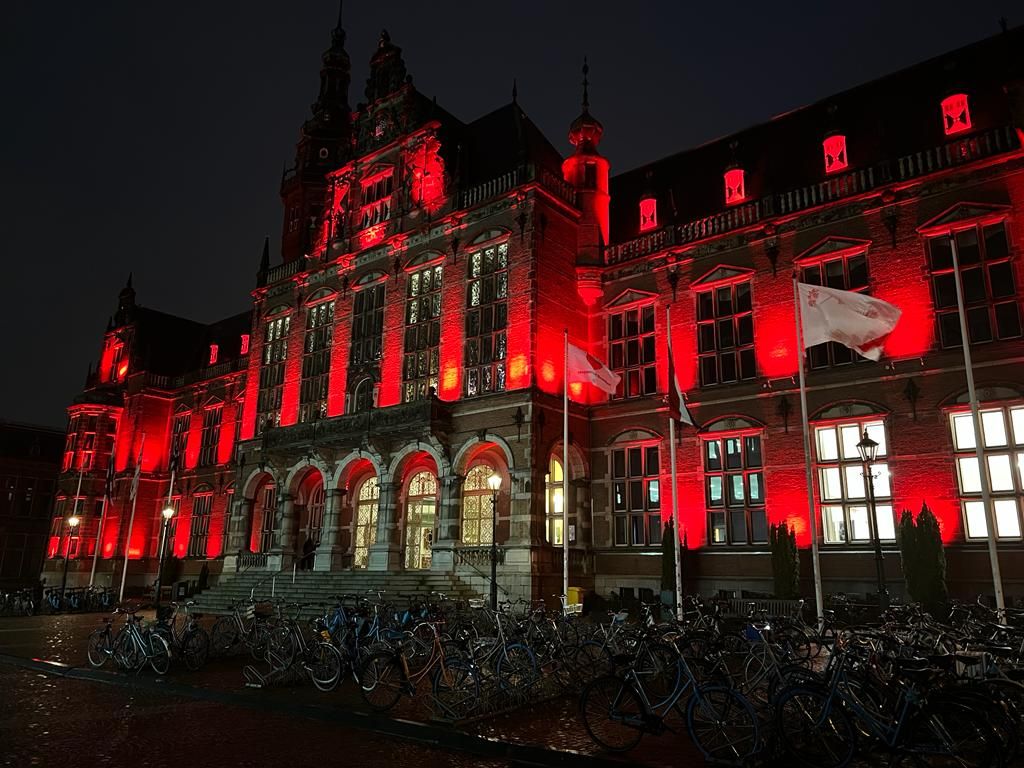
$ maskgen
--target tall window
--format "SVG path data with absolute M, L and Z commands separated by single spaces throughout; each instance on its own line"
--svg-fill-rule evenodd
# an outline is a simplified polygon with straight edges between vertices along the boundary
M 62 466 L 62 472 L 70 471 L 73 465 L 79 421 L 80 417 L 78 415 L 71 417 L 66 435 Z
M 87 471 L 92 469 L 94 465 L 96 448 L 96 442 L 97 436 L 95 431 L 84 431 L 81 436 L 80 463 L 80 469 Z M 95 417 L 88 417 L 93 429 L 95 429 Z
M 409 275 L 405 319 L 406 324 L 403 369 L 403 403 L 427 398 L 430 388 L 437 389 L 438 383 L 442 266 L 438 265 L 424 268 Z
M 382 282 L 359 290 L 355 293 L 352 320 L 350 359 L 352 366 L 357 366 L 378 361 L 381 358 L 385 287 Z
M 359 487 L 354 518 L 355 522 L 354 541 L 354 566 L 358 568 L 366 568 L 368 561 L 368 550 L 376 541 L 377 521 L 379 502 L 379 484 L 377 476 L 373 476 L 365 480 Z
M 546 480 L 545 510 L 546 514 L 546 536 L 549 543 L 560 547 L 563 543 L 563 509 L 564 505 L 563 486 L 563 469 L 561 461 L 556 457 L 552 455 L 549 465 Z
M 986 408 L 980 412 L 983 436 L 983 453 L 987 467 L 998 538 L 1021 538 L 1021 507 L 1024 500 L 1024 405 L 997 408 Z M 981 497 L 981 479 L 975 451 L 976 439 L 971 412 L 952 414 L 950 418 L 956 456 L 959 493 L 963 511 L 967 539 L 987 538 L 987 517 Z
M 433 536 L 436 519 L 437 491 L 437 478 L 431 471 L 419 471 L 410 479 L 406 501 L 405 538 L 405 569 L 428 569 L 431 565 Z
M 386 221 L 390 218 L 393 186 L 393 174 L 390 170 L 363 183 L 361 188 L 362 192 L 361 201 L 362 205 L 360 213 L 360 229 L 364 229 Z
M 187 411 L 180 411 L 174 417 L 172 425 L 172 436 L 168 462 L 172 461 L 170 457 L 177 456 L 178 460 L 177 471 L 180 473 L 185 463 L 185 451 L 187 443 L 187 439 L 191 423 L 191 412 Z
M 868 285 L 868 268 L 866 254 L 861 253 L 844 257 L 827 260 L 801 268 L 801 281 L 808 284 L 817 285 L 849 291 L 866 292 Z M 866 360 L 847 347 L 835 342 L 826 342 L 809 348 L 808 355 L 810 368 L 822 368 Z
M 698 313 L 698 344 L 700 379 L 702 386 L 752 379 L 756 374 L 753 341 L 753 326 L 751 292 L 751 285 L 749 281 L 719 287 L 697 293 Z
M 466 310 L 465 371 L 465 391 L 468 396 L 504 390 L 506 378 L 505 368 L 508 284 L 508 242 L 471 253 L 467 261 L 468 272 Z
M 285 370 L 285 364 L 288 354 L 288 339 L 291 317 L 286 316 L 267 321 L 265 329 L 262 360 L 259 375 L 259 388 L 257 402 L 257 414 L 256 431 L 259 435 L 265 428 L 279 425 Z
M 334 300 L 311 306 L 307 312 L 301 375 L 299 420 L 305 422 L 327 417 L 327 398 L 331 350 L 333 334 Z
M 655 363 L 654 305 L 649 305 L 609 315 L 610 369 L 622 376 L 615 397 L 626 398 L 654 394 L 657 390 Z
M 326 503 L 326 489 L 321 481 L 310 491 L 307 503 L 308 525 L 308 535 L 318 547 L 321 541 L 324 519 Z
M 1001 222 L 955 232 L 968 333 L 972 344 L 1001 339 L 1021 337 L 1021 320 L 1005 224 Z M 929 239 L 928 247 L 933 297 L 938 323 L 940 340 L 943 347 L 960 346 L 962 342 L 959 321 L 950 239 L 945 236 Z
M 194 494 L 190 530 L 190 534 L 187 552 L 188 557 L 206 557 L 213 498 L 212 492 Z
M 486 465 L 479 464 L 470 469 L 463 484 L 462 535 L 462 543 L 469 545 L 488 545 L 493 541 L 492 493 L 488 485 L 488 480 L 495 470 Z
M 273 544 L 273 536 L 276 513 L 276 484 L 272 481 L 268 480 L 259 487 L 254 498 L 250 536 L 250 552 L 268 552 Z
M 761 435 L 735 435 L 715 438 L 704 441 L 705 498 L 708 510 L 710 544 L 742 544 L 767 542 L 768 534 L 765 507 L 762 444 Z
M 223 407 L 218 405 L 206 409 L 203 414 L 203 422 L 201 438 L 201 447 L 199 461 L 199 466 L 211 466 L 216 464 L 223 412 Z
M 613 450 L 611 454 L 613 489 L 614 540 L 616 546 L 652 546 L 660 544 L 662 531 L 660 507 L 660 474 L 659 445 L 629 446 Z
M 884 423 L 878 420 L 834 424 L 815 428 L 818 479 L 824 542 L 830 544 L 871 542 L 866 478 L 857 446 L 866 430 L 871 439 L 878 443 L 876 460 L 869 468 L 873 481 L 878 536 L 881 541 L 895 541 L 895 527 L 890 474 L 886 460 L 887 444 Z

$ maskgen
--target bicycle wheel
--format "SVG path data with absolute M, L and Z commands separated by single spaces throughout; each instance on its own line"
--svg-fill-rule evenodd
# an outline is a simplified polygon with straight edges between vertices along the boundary
M 283 625 L 270 630 L 265 647 L 264 658 L 274 669 L 283 670 L 290 668 L 294 662 L 297 652 L 297 643 L 289 626 Z
M 133 633 L 127 629 L 123 629 L 118 635 L 114 642 L 113 658 L 118 667 L 124 670 L 137 672 L 146 663 L 146 658 L 134 639 Z
M 519 692 L 524 691 L 534 683 L 538 676 L 538 668 L 534 655 L 527 646 L 518 643 L 514 643 L 505 647 L 497 662 L 496 673 L 502 688 L 506 693 Z
M 968 707 L 952 702 L 929 703 L 906 727 L 898 747 L 901 753 L 892 765 L 904 767 L 915 766 L 934 768 L 998 768 L 1004 764 L 999 740 L 982 713 Z
M 205 665 L 209 654 L 210 646 L 210 638 L 204 629 L 198 627 L 187 632 L 181 642 L 181 655 L 188 670 L 197 671 Z
M 317 689 L 324 692 L 329 692 L 336 687 L 341 677 L 343 665 L 341 654 L 331 643 L 323 641 L 314 645 L 307 653 L 306 667 L 309 672 L 311 680 Z
M 368 655 L 359 670 L 360 690 L 364 701 L 373 709 L 380 712 L 389 710 L 397 704 L 405 687 L 404 676 L 398 657 L 391 651 L 379 651 Z
M 112 650 L 112 644 L 110 634 L 105 628 L 91 633 L 88 639 L 87 655 L 90 665 L 96 668 L 102 667 L 111 656 Z
M 154 672 L 159 675 L 164 675 L 169 671 L 171 656 L 170 648 L 162 633 L 150 632 L 148 636 L 149 649 L 147 654 L 149 663 Z
M 726 687 L 717 685 L 706 685 L 697 688 L 691 697 L 687 709 L 687 726 L 692 740 L 708 761 L 719 761 L 733 763 L 745 761 L 758 752 L 760 748 L 758 721 L 751 704 L 737 692 Z
M 218 656 L 225 655 L 230 652 L 239 641 L 239 634 L 237 626 L 232 617 L 220 617 L 214 624 L 211 630 L 210 637 L 210 650 L 213 656 Z
M 591 681 L 597 677 L 612 671 L 612 665 L 611 658 L 600 643 L 595 641 L 586 641 L 580 645 L 575 658 L 576 666 L 582 679 Z
M 432 683 L 432 692 L 437 711 L 440 716 L 455 721 L 464 719 L 472 714 L 480 703 L 480 681 L 475 668 L 468 662 L 459 658 L 446 659 L 436 669 Z
M 589 683 L 582 693 L 580 703 L 580 714 L 588 735 L 604 749 L 615 752 L 624 752 L 633 749 L 642 740 L 645 708 L 639 695 L 628 682 L 610 675 L 600 677 Z
M 670 645 L 658 643 L 652 643 L 646 645 L 636 657 L 634 668 L 652 709 L 657 709 L 674 694 L 681 681 L 682 671 L 678 652 Z
M 832 705 L 827 694 L 823 691 L 806 688 L 792 688 L 780 694 L 775 706 L 776 729 L 781 745 L 797 762 L 810 768 L 842 768 L 851 762 L 856 746 L 856 735 L 850 719 L 838 704 Z

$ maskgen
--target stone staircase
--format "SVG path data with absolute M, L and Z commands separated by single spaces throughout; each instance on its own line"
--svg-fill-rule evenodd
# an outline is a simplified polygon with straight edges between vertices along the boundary
M 432 592 L 441 592 L 453 599 L 481 598 L 481 594 L 452 574 L 427 571 L 394 573 L 359 571 L 337 572 L 299 572 L 295 574 L 285 573 L 270 574 L 264 571 L 244 571 L 239 573 L 222 575 L 218 584 L 198 594 L 194 598 L 198 610 L 212 614 L 228 612 L 230 602 L 248 599 L 252 593 L 258 599 L 280 598 L 289 602 L 333 604 L 334 595 L 351 593 L 356 594 L 386 592 L 388 599 L 399 601 L 399 595 L 412 594 L 427 596 Z M 302 613 L 312 615 L 317 612 L 313 609 Z

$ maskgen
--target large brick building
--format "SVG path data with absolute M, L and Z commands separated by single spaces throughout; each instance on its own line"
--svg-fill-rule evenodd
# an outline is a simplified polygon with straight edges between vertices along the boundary
M 107 460 L 114 460 L 117 482 L 99 544 L 97 515 L 86 514 L 76 551 L 86 558 L 99 546 L 103 573 L 115 578 L 127 547 L 130 585 L 154 578 L 162 506 L 174 504 L 170 551 L 180 572 L 286 571 L 311 548 L 315 571 L 441 571 L 480 586 L 492 535 L 501 545 L 500 581 L 509 591 L 547 597 L 561 585 L 561 506 L 568 503 L 571 582 L 599 590 L 658 588 L 662 526 L 676 489 L 687 545 L 689 589 L 772 589 L 766 528 L 786 520 L 808 547 L 807 493 L 814 496 L 825 589 L 868 591 L 874 579 L 864 487 L 854 445 L 865 428 L 882 445 L 876 467 L 878 525 L 892 582 L 900 582 L 893 518 L 926 502 L 940 519 L 953 589 L 965 595 L 991 589 L 965 382 L 949 252 L 949 235 L 957 238 L 1008 595 L 1024 594 L 1021 531 L 1024 472 L 1024 377 L 1019 284 L 1024 280 L 1024 74 L 1019 54 L 1024 35 L 1017 29 L 613 178 L 599 147 L 603 129 L 586 102 L 570 128 L 567 157 L 530 121 L 517 101 L 465 123 L 416 91 L 398 47 L 383 33 L 370 63 L 364 103 L 349 107 L 350 67 L 340 23 L 323 58 L 319 93 L 281 187 L 285 221 L 279 262 L 265 246 L 250 314 L 206 326 L 141 307 L 129 283 L 106 333 L 97 370 L 72 408 L 62 492 L 73 497 L 79 468 L 84 468 L 85 510 L 101 495 Z M 903 317 L 877 364 L 827 344 L 807 353 L 815 486 L 806 488 L 798 398 L 793 273 L 803 281 L 868 292 L 902 307 Z M 571 385 L 569 463 L 562 467 L 563 332 L 623 376 L 619 394 L 610 398 L 588 385 Z M 668 483 L 666 310 L 670 306 L 676 369 L 701 428 L 679 432 L 677 489 Z M 492 531 L 487 477 L 501 476 L 497 531 Z M 129 488 L 141 450 L 141 479 L 131 531 Z M 49 554 L 58 554 L 63 533 L 58 506 Z M 169 458 L 180 449 L 181 468 L 170 485 Z M 569 498 L 562 499 L 562 472 L 569 472 Z

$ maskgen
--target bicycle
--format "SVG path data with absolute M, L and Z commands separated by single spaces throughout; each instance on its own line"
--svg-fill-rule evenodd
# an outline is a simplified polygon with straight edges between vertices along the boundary
M 310 643 L 298 625 L 297 615 L 307 604 L 294 603 L 279 608 L 290 607 L 295 609 L 296 615 L 289 618 L 280 618 L 280 624 L 270 632 L 265 655 L 274 672 L 283 672 L 291 668 L 298 661 L 301 668 L 319 690 L 326 692 L 333 690 L 341 678 L 344 665 L 342 655 L 332 643 L 329 632 L 321 620 L 316 619 L 311 622 L 316 630 L 317 641 Z
M 190 671 L 197 671 L 207 662 L 210 649 L 210 638 L 207 632 L 197 623 L 201 616 L 190 611 L 195 601 L 188 601 L 183 606 L 176 602 L 171 602 L 169 608 L 160 610 L 155 631 L 162 633 L 176 656 L 180 656 Z

